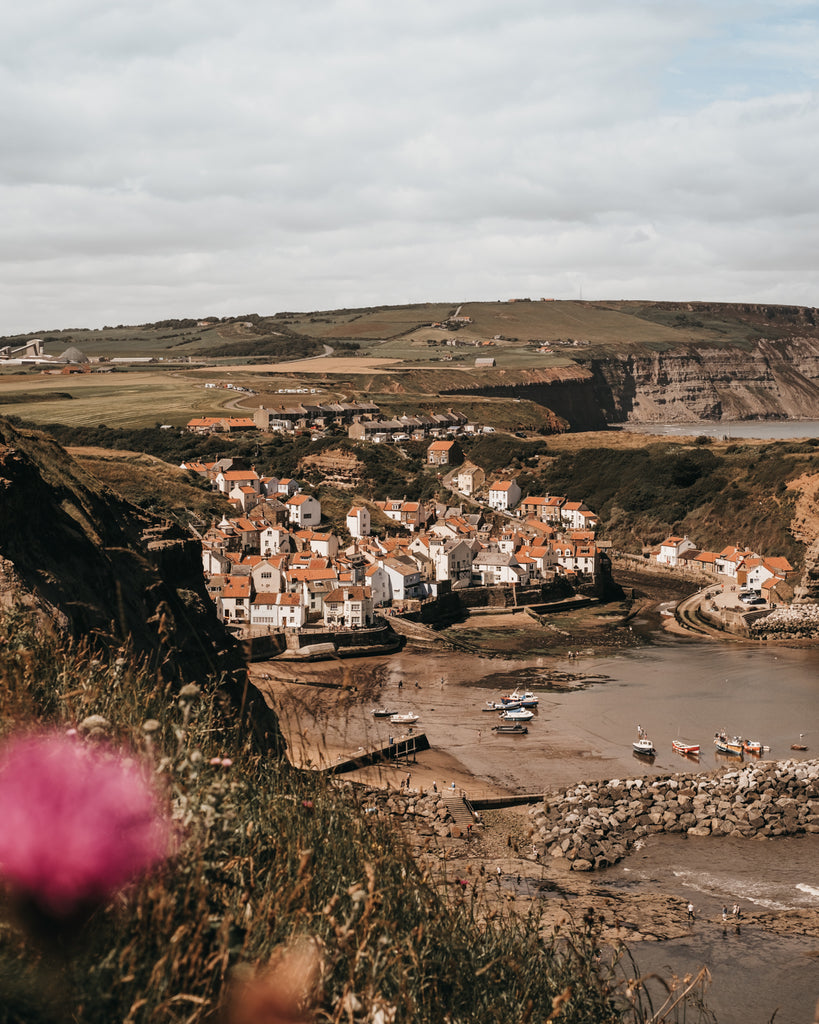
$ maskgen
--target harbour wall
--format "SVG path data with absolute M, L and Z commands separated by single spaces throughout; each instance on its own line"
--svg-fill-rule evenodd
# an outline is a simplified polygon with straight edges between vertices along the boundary
M 716 773 L 677 774 L 659 779 L 631 778 L 579 784 L 551 796 L 529 812 L 536 831 L 535 842 L 542 856 L 548 855 L 569 870 L 590 871 L 609 866 L 623 858 L 638 839 L 655 833 L 680 833 L 693 836 L 726 835 L 750 838 L 819 833 L 819 760 L 741 763 Z

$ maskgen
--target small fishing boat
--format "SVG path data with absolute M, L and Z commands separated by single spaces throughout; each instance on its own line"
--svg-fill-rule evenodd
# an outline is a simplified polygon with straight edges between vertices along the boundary
M 634 741 L 632 745 L 634 754 L 644 757 L 654 757 L 656 751 L 652 742 L 648 737 L 641 725 L 637 726 L 638 739 Z
M 680 739 L 674 739 L 672 742 L 672 750 L 676 753 L 687 756 L 699 756 L 700 752 L 700 745 Z
M 507 708 L 501 713 L 500 717 L 505 720 L 518 721 L 528 721 L 534 718 L 534 712 L 528 709 L 521 708 L 513 709 Z
M 390 718 L 390 722 L 394 724 L 411 725 L 415 724 L 419 719 L 418 715 L 411 713 L 405 713 L 401 714 L 393 714 Z
M 371 712 L 372 716 L 376 718 L 388 718 L 398 713 L 397 711 L 385 706 L 384 707 L 374 708 Z
M 490 701 L 492 700 L 486 702 L 486 704 L 481 710 L 485 712 L 502 711 L 507 706 L 502 703 L 497 701 Z
M 761 756 L 765 746 L 759 741 L 752 741 L 744 738 L 743 743 L 743 751 L 750 755 Z
M 516 691 L 501 697 L 501 701 L 508 707 L 516 706 L 527 707 L 536 707 L 539 702 L 539 698 L 531 691 L 528 690 L 523 693 Z
M 528 734 L 528 727 L 521 722 L 514 722 L 510 723 L 503 723 L 492 727 L 492 731 L 498 734 L 511 734 L 513 735 Z
M 738 757 L 742 757 L 743 751 L 743 740 L 735 735 L 731 740 L 723 730 L 715 735 L 714 740 L 714 744 L 717 752 L 723 754 Z

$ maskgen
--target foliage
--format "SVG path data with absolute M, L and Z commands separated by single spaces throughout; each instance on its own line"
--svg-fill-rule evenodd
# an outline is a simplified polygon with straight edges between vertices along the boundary
M 659 543 L 670 531 L 688 533 L 701 547 L 720 549 L 730 543 L 742 543 L 767 554 L 782 554 L 798 565 L 804 552 L 789 532 L 793 501 L 786 492 L 786 482 L 809 470 L 816 471 L 815 447 L 809 443 L 734 446 L 719 452 L 710 446 L 661 443 L 635 449 L 587 448 L 571 453 L 562 453 L 538 471 L 521 475 L 518 481 L 532 493 L 562 494 L 584 502 L 600 516 L 602 530 L 625 551 L 640 545 Z
M 212 679 L 201 698 L 171 692 L 125 650 L 104 661 L 84 644 L 64 643 L 41 631 L 20 611 L 8 614 L 0 627 L 0 733 L 4 737 L 35 724 L 66 730 L 95 714 L 110 723 L 111 739 L 154 769 L 177 827 L 177 851 L 165 867 L 98 912 L 57 964 L 40 958 L 29 936 L 8 924 L 0 928 L 0 1022 L 70 1019 L 78 1022 L 207 1021 L 223 1003 L 234 970 L 264 965 L 277 950 L 309 937 L 321 957 L 319 1004 L 322 1020 L 373 1020 L 380 1007 L 384 1021 L 438 1021 L 445 1006 L 451 1021 L 548 1020 L 556 1009 L 567 1024 L 646 1019 L 638 986 L 621 984 L 618 962 L 602 963 L 597 955 L 599 927 L 593 919 L 541 936 L 535 910 L 527 921 L 498 912 L 491 920 L 477 895 L 445 896 L 418 868 L 388 817 L 364 813 L 356 787 L 255 755 L 238 727 L 225 726 L 214 714 Z

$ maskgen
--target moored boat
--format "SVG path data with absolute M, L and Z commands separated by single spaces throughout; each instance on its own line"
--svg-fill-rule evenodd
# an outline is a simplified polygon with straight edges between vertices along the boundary
M 503 723 L 492 727 L 492 731 L 498 734 L 511 734 L 513 735 L 528 734 L 528 727 L 521 722 L 516 722 L 512 723 Z
M 656 752 L 655 748 L 652 742 L 648 737 L 642 726 L 637 725 L 638 739 L 634 741 L 632 745 L 634 754 L 645 757 L 653 757 Z
M 739 757 L 743 755 L 743 743 L 741 737 L 734 736 L 731 740 L 723 730 L 715 735 L 714 740 L 714 744 L 717 752 L 723 754 Z
M 398 712 L 394 709 L 391 709 L 387 707 L 372 708 L 371 714 L 377 718 L 387 718 L 393 716 Z
M 528 721 L 534 718 L 534 712 L 528 709 L 521 708 L 513 709 L 507 708 L 502 712 L 500 716 L 502 719 L 514 721 Z
M 507 706 L 502 703 L 495 701 L 486 701 L 486 705 L 481 709 L 483 712 L 502 711 Z
M 410 725 L 414 724 L 419 720 L 419 716 L 413 713 L 404 713 L 402 714 L 393 714 L 390 718 L 390 722 L 394 724 L 403 724 Z
M 501 701 L 508 707 L 536 707 L 540 700 L 534 692 L 528 690 L 522 693 L 515 691 L 507 695 L 501 696 Z
M 680 739 L 674 739 L 672 742 L 672 750 L 677 753 L 688 756 L 698 756 L 700 752 L 700 745 Z
M 743 742 L 743 752 L 756 756 L 761 756 L 765 746 L 759 741 L 755 741 L 744 739 Z

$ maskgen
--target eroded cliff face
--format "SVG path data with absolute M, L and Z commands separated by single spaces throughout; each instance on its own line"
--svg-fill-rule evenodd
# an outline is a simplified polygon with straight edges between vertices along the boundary
M 819 417 L 819 340 L 806 337 L 777 341 L 759 340 L 751 351 L 734 348 L 688 347 L 676 350 L 589 360 L 596 400 L 608 423 L 636 422 L 645 423 L 688 423 L 707 420 L 726 420 L 795 418 L 812 419 Z

